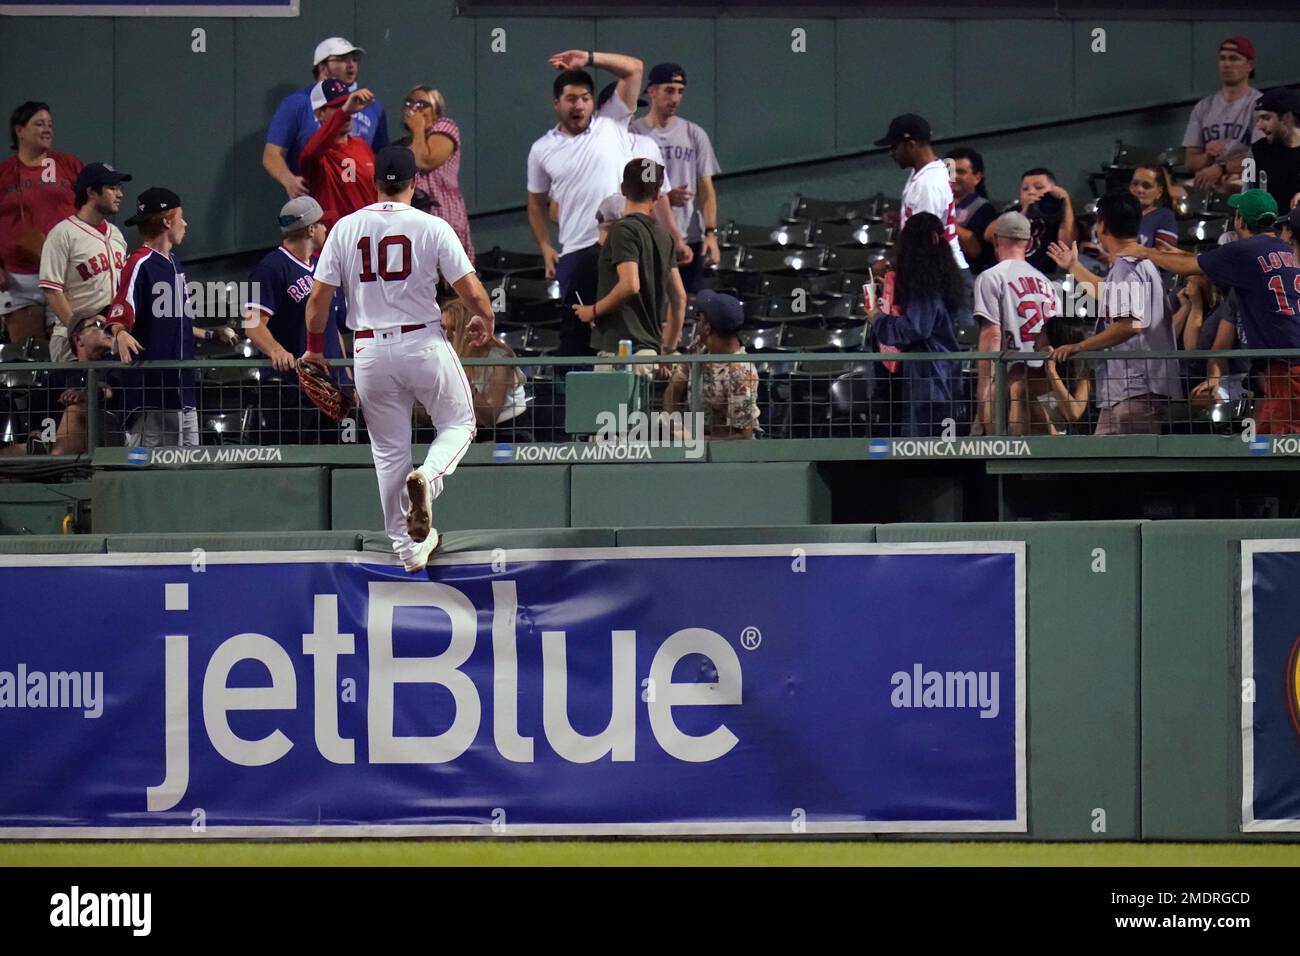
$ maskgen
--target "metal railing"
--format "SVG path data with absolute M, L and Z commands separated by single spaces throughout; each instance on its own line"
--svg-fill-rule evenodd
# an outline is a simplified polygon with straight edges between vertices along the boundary
M 484 399 L 479 412 L 479 440 L 513 443 L 587 441 L 592 428 L 569 431 L 565 374 L 577 370 L 643 369 L 628 410 L 654 416 L 670 411 L 697 416 L 710 438 L 938 437 L 942 435 L 1093 434 L 1108 425 L 1113 433 L 1230 433 L 1243 427 L 1267 391 L 1285 392 L 1280 384 L 1266 379 L 1300 374 L 1300 351 L 1235 350 L 1222 352 L 1081 352 L 1057 371 L 1072 397 L 1063 401 L 1045 365 L 1046 353 L 984 353 L 752 352 L 743 354 L 604 357 L 541 356 L 463 360 Z M 43 453 L 78 455 L 100 447 L 131 443 L 133 414 L 125 396 L 147 408 L 169 404 L 149 397 L 159 391 L 156 372 L 185 372 L 192 375 L 200 445 L 306 445 L 368 442 L 363 408 L 339 425 L 325 418 L 302 396 L 294 373 L 276 373 L 263 358 L 138 363 L 129 367 L 114 361 L 63 364 L 24 362 L 0 363 L 0 455 Z M 1158 363 L 1177 398 L 1144 400 L 1109 412 L 1097 402 L 1136 390 Z M 1213 396 L 1198 390 L 1208 359 L 1224 359 L 1228 373 Z M 412 417 L 413 441 L 428 441 L 436 433 L 426 411 L 418 407 Z M 349 390 L 351 359 L 333 363 L 342 386 Z M 1300 401 L 1282 410 L 1300 420 Z M 1300 421 L 1287 421 L 1282 430 L 1300 433 Z

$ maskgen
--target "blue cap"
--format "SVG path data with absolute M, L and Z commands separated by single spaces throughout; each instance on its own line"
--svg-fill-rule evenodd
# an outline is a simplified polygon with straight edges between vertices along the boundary
M 725 334 L 736 332 L 744 323 L 744 311 L 741 302 L 733 296 L 710 289 L 705 289 L 698 293 L 695 300 L 696 312 L 705 319 L 713 331 Z
M 686 84 L 686 75 L 684 70 L 679 64 L 671 63 L 660 63 L 652 67 L 648 75 L 647 86 L 667 83 Z

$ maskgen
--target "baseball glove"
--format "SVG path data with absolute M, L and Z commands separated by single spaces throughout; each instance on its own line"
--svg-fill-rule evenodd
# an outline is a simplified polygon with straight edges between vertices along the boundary
M 353 406 L 352 396 L 343 393 L 331 377 L 327 369 L 313 362 L 298 361 L 297 370 L 301 388 L 313 404 L 326 416 L 336 423 L 347 417 Z

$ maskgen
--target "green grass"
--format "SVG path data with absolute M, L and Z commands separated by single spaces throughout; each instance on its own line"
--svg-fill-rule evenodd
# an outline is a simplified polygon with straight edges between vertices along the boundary
M 1195 844 L 823 841 L 746 842 L 554 841 L 484 839 L 480 841 L 360 841 L 164 843 L 122 842 L 46 842 L 0 843 L 0 866 L 437 866 L 732 866 L 838 865 L 843 866 L 1300 866 L 1300 844 Z

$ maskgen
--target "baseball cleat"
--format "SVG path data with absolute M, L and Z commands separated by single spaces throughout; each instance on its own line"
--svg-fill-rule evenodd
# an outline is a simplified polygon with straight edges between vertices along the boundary
M 432 530 L 431 504 L 432 500 L 430 484 L 418 467 L 409 473 L 406 480 L 406 489 L 411 503 L 405 514 L 408 533 L 415 542 L 423 542 Z
M 404 561 L 405 570 L 409 573 L 416 573 L 425 570 L 429 559 L 437 550 L 440 543 L 440 537 L 436 529 L 429 528 L 425 540 L 417 545 L 415 552 Z

